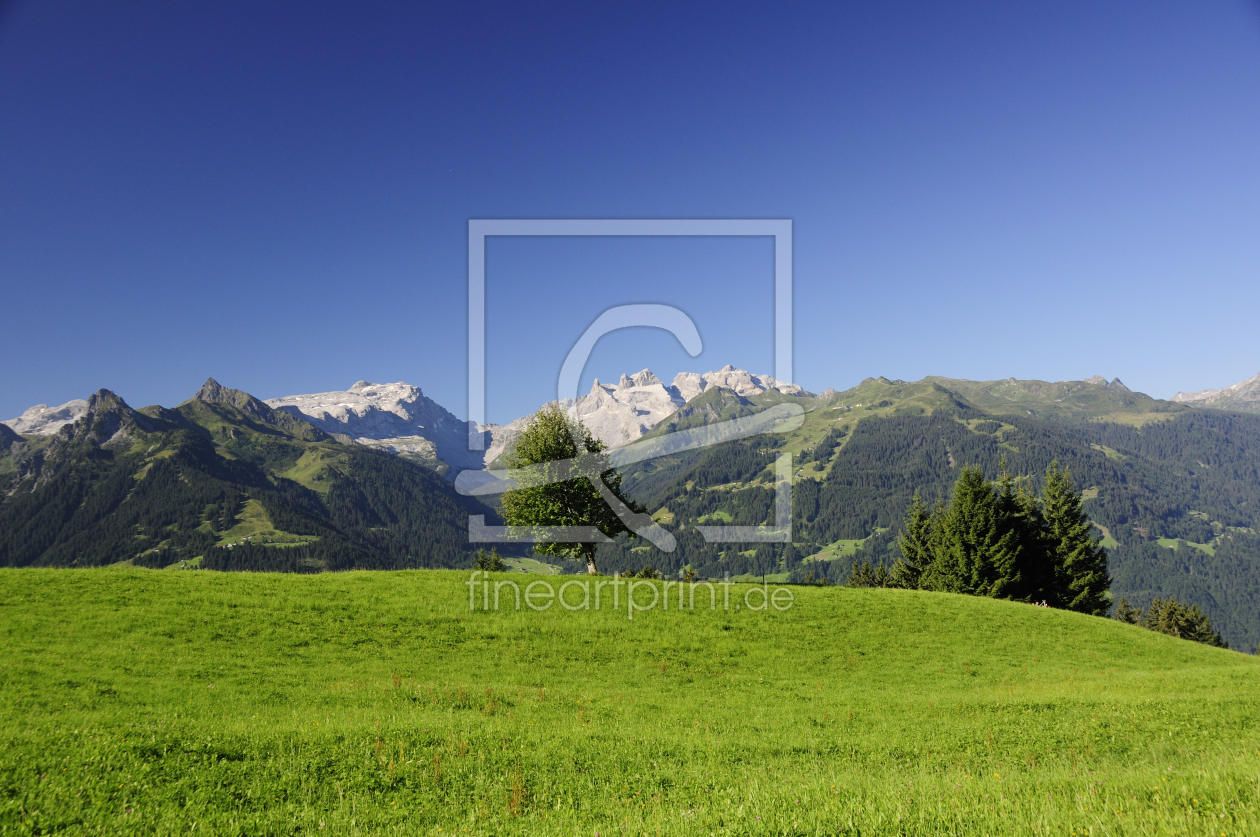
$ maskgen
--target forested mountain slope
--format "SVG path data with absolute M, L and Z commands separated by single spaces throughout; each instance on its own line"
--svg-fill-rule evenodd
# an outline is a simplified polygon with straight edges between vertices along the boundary
M 1056 460 L 1085 492 L 1087 509 L 1109 549 L 1114 594 L 1144 607 L 1157 595 L 1198 603 L 1232 644 L 1251 650 L 1260 640 L 1260 446 L 1260 416 L 1184 407 L 1130 392 L 1117 382 L 1035 389 L 1026 382 L 988 382 L 952 389 L 949 379 L 933 378 L 913 383 L 871 378 L 850 391 L 797 399 L 807 410 L 804 426 L 790 434 L 762 436 L 640 464 L 626 474 L 625 489 L 676 532 L 681 548 L 669 556 L 623 538 L 601 548 L 600 565 L 608 571 L 650 564 L 671 573 L 687 564 L 709 576 L 789 572 L 812 555 L 827 560 L 816 569 L 834 582 L 844 580 L 855 562 L 868 559 L 889 567 L 898 555 L 895 539 L 916 489 L 928 503 L 947 495 L 963 465 L 975 465 L 994 478 L 1004 463 L 1008 473 L 1037 481 Z M 794 454 L 793 547 L 705 544 L 693 527 L 703 523 L 766 524 L 773 519 L 773 462 L 784 451 Z M 779 394 L 734 400 L 719 393 L 689 405 L 655 434 L 750 413 L 788 398 Z M 983 410 L 971 398 L 990 404 Z
M 383 568 L 462 565 L 468 561 L 467 516 L 487 510 L 456 494 L 441 477 L 399 458 L 338 441 L 305 422 L 210 380 L 195 397 L 174 409 L 151 407 L 136 411 L 107 389 L 92 395 L 85 416 L 49 437 L 19 437 L 0 449 L 0 566 L 95 566 L 129 560 L 138 565 L 156 567 L 201 558 L 201 566 L 220 569 L 276 569 L 296 571 L 358 567 Z

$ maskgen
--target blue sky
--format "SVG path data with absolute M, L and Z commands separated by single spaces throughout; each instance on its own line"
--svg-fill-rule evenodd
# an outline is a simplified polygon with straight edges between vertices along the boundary
M 1234 382 L 1260 371 L 1260 10 L 1255 3 L 847 4 L 218 4 L 18 2 L 0 8 L 0 416 L 111 387 L 135 405 L 181 402 L 208 376 L 264 397 L 345 388 L 358 379 L 411 382 L 458 414 L 466 414 L 466 222 L 473 217 L 768 217 L 794 220 L 796 381 L 810 390 L 849 387 L 866 376 L 1073 379 L 1100 373 L 1157 396 Z M 584 384 L 649 367 L 663 377 L 725 365 L 772 371 L 771 248 L 766 240 L 499 240 L 487 256 L 489 418 L 506 422 L 552 397 L 565 351 L 604 306 L 630 301 L 675 303 L 698 321 L 706 351 L 694 360 L 664 334 L 626 332 L 603 340 L 585 371 Z

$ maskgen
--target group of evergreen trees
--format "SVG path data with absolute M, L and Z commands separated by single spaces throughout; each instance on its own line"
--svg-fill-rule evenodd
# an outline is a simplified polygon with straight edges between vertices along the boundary
M 507 566 L 495 547 L 488 551 L 484 549 L 478 549 L 474 556 L 474 568 L 486 572 L 503 572 L 507 570 Z
M 1121 621 L 1145 627 L 1151 630 L 1184 639 L 1188 639 L 1216 647 L 1228 648 L 1218 632 L 1214 630 L 1209 619 L 1196 604 L 1188 606 L 1177 601 L 1175 597 L 1164 599 L 1156 598 L 1145 613 L 1133 607 L 1122 597 L 1117 604 L 1115 618 Z
M 1032 602 L 1095 615 L 1106 615 L 1110 607 L 1107 555 L 1083 508 L 1082 494 L 1074 488 L 1069 473 L 1053 462 L 1047 470 L 1041 494 L 1034 492 L 1029 480 L 1012 478 L 1003 467 L 998 481 L 988 482 L 979 468 L 964 467 L 954 486 L 950 501 L 939 500 L 930 510 L 915 493 L 899 542 L 902 556 L 892 567 L 890 585 Z

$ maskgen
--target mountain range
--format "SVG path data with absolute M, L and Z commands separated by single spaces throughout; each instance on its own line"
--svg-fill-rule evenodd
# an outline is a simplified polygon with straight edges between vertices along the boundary
M 86 399 L 77 419 L 49 433 L 19 435 L 6 425 L 0 444 L 0 566 L 94 566 L 126 561 L 149 567 L 194 564 L 216 569 L 280 569 L 292 571 L 417 566 L 460 566 L 468 559 L 467 515 L 494 511 L 456 494 L 448 482 L 428 469 L 325 431 L 236 389 L 224 387 L 210 378 L 192 398 L 173 409 L 156 406 L 135 410 L 116 394 L 102 389 Z
M 1220 389 L 1210 389 L 1189 393 L 1179 392 L 1171 398 L 1175 402 L 1219 409 L 1260 412 L 1260 372 L 1257 375 L 1233 385 Z
M 267 399 L 265 405 L 302 420 L 332 435 L 341 434 L 361 445 L 395 454 L 450 474 L 468 468 L 482 468 L 495 460 L 529 419 L 528 415 L 505 425 L 479 425 L 459 419 L 416 387 L 403 382 L 380 384 L 358 381 L 347 390 Z M 647 368 L 634 375 L 622 375 L 617 385 L 602 384 L 597 378 L 587 396 L 557 402 L 572 416 L 580 419 L 611 449 L 635 440 L 695 397 L 712 388 L 728 389 L 742 396 L 758 395 L 771 390 L 790 395 L 808 395 L 801 387 L 727 366 L 712 373 L 679 373 L 671 385 L 665 385 Z M 55 408 L 37 404 L 6 424 L 20 435 L 50 435 L 81 417 L 88 406 L 85 400 L 74 400 Z M 469 451 L 468 438 L 477 432 L 483 435 L 483 451 Z
M 726 366 L 716 372 L 680 375 L 667 385 L 646 369 L 561 404 L 612 446 L 755 413 L 787 401 L 806 411 L 800 428 L 642 462 L 625 469 L 624 488 L 674 534 L 679 546 L 670 554 L 622 537 L 600 547 L 597 560 L 606 573 L 651 565 L 669 573 L 689 566 L 708 578 L 752 573 L 843 581 L 856 561 L 891 564 L 904 511 L 916 491 L 929 500 L 947 494 L 962 465 L 978 465 L 992 478 L 1002 469 L 1035 482 L 1053 460 L 1069 468 L 1110 555 L 1114 593 L 1140 606 L 1168 594 L 1201 605 L 1232 645 L 1253 648 L 1260 633 L 1260 414 L 1217 405 L 1245 405 L 1250 384 L 1161 401 L 1100 377 L 1071 382 L 866 379 L 851 389 L 816 393 Z M 461 469 L 493 463 L 525 421 L 478 427 L 460 420 L 410 385 L 357 383 L 344 391 L 262 400 L 211 380 L 179 407 L 134 409 L 107 389 L 54 409 L 39 406 L 0 426 L 0 565 L 98 565 L 125 560 L 148 566 L 196 564 L 211 568 L 307 571 L 361 567 L 460 566 L 469 563 L 468 515 L 495 519 L 494 509 L 456 493 L 449 480 Z M 793 542 L 789 547 L 707 543 L 695 527 L 719 522 L 753 526 L 773 522 L 775 458 L 784 451 L 793 454 Z M 484 434 L 485 452 L 467 452 L 469 432 Z
M 496 460 L 529 417 L 522 417 L 505 425 L 464 422 L 413 385 L 402 382 L 380 384 L 358 381 L 346 390 L 266 399 L 265 403 L 332 434 L 343 434 L 356 442 L 425 464 L 447 474 L 468 468 L 483 468 Z M 647 368 L 610 385 L 596 379 L 588 395 L 556 402 L 575 418 L 580 418 L 598 439 L 612 449 L 636 440 L 695 398 L 712 388 L 726 389 L 744 398 L 772 391 L 800 397 L 813 396 L 798 386 L 727 366 L 711 373 L 679 373 L 668 386 Z M 979 382 L 933 377 L 923 379 L 953 388 L 977 407 L 1061 418 L 1074 414 L 1104 415 L 1112 407 L 1124 409 L 1155 400 L 1130 390 L 1119 380 L 1094 376 L 1083 381 L 1055 382 L 1006 380 Z M 16 418 L 2 422 L 19 435 L 50 435 L 82 416 L 88 403 L 80 398 L 56 407 L 35 405 Z M 1222 409 L 1260 411 L 1260 379 L 1260 375 L 1227 388 L 1174 395 L 1174 403 Z M 468 451 L 468 437 L 479 432 L 483 437 L 483 451 Z M 1101 412 L 1092 408 L 1095 403 L 1104 407 Z M 824 398 L 836 392 L 825 390 Z

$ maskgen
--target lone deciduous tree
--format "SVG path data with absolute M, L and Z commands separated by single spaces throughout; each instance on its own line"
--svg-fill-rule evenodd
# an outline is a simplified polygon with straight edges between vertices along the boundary
M 544 407 L 532 417 L 504 457 L 509 467 L 520 472 L 516 477 L 517 487 L 503 494 L 500 503 L 500 513 L 509 526 L 531 527 L 542 536 L 555 527 L 594 527 L 610 538 L 622 532 L 633 534 L 601 491 L 585 475 L 563 480 L 555 477 L 576 473 L 570 462 L 587 457 L 581 472 L 598 475 L 610 498 L 638 516 L 646 510 L 621 494 L 621 476 L 608 460 L 603 443 L 595 438 L 581 422 L 572 420 L 557 406 L 553 404 Z M 535 543 L 534 549 L 539 555 L 584 560 L 589 574 L 596 574 L 596 542 L 564 543 Z

